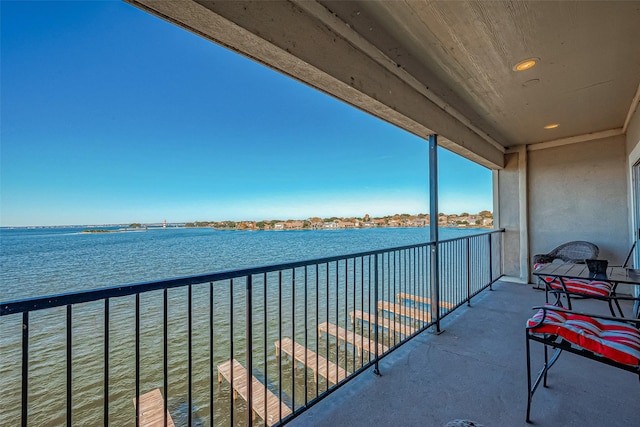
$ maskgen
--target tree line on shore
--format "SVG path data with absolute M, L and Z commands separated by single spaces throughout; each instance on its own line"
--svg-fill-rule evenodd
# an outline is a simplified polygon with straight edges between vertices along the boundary
M 366 213 L 363 217 L 333 217 L 325 218 L 313 217 L 303 220 L 295 220 L 291 219 L 283 220 L 279 219 L 256 221 L 197 221 L 185 223 L 185 227 L 213 228 L 227 230 L 290 230 L 323 229 L 365 228 L 388 227 L 425 227 L 430 225 L 430 214 L 398 214 L 379 217 L 372 217 Z M 438 213 L 438 227 L 456 227 L 491 228 L 493 224 L 493 213 L 485 210 L 475 214 L 470 214 L 466 212 L 459 214 Z

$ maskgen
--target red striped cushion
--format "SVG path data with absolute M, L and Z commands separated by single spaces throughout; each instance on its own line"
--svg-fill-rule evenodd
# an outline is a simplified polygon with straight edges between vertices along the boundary
M 558 327 L 565 323 L 566 319 L 563 313 L 553 310 L 545 310 L 541 309 L 531 318 L 527 320 L 527 328 L 536 328 L 531 331 L 540 334 L 548 334 L 557 335 Z M 550 307 L 556 308 L 558 307 L 547 304 Z M 544 321 L 542 324 L 541 322 L 544 317 Z
M 567 291 L 573 293 L 591 296 L 601 296 L 605 297 L 611 295 L 613 287 L 611 283 L 603 281 L 595 280 L 571 279 L 563 279 Z M 550 288 L 562 291 L 564 290 L 562 283 L 559 279 L 552 276 L 542 276 L 542 279 L 548 284 Z M 546 264 L 538 263 L 534 265 L 534 269 L 539 269 Z
M 544 316 L 542 308 L 527 322 L 527 326 L 531 328 L 530 333 L 558 335 L 575 345 L 611 360 L 627 365 L 640 366 L 640 331 L 631 325 L 626 323 L 595 318 L 579 314 L 546 310 L 546 316 L 544 322 L 536 328 Z
M 612 292 L 612 284 L 608 282 L 593 280 L 571 279 L 563 279 L 565 287 L 568 292 L 593 296 L 610 296 Z M 562 283 L 557 279 L 549 283 L 549 285 L 552 289 L 563 290 Z

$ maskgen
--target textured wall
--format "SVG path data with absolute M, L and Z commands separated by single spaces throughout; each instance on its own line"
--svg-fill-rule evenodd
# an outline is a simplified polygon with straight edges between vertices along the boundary
M 520 277 L 521 273 L 520 268 L 520 243 L 521 245 L 520 232 L 521 226 L 520 222 L 519 199 L 519 153 L 505 154 L 505 168 L 498 171 L 499 205 L 499 228 L 505 228 L 503 257 L 505 275 L 515 277 Z
M 547 252 L 562 243 L 574 240 L 586 240 L 600 246 L 600 257 L 614 263 L 622 263 L 631 244 L 628 233 L 629 210 L 627 204 L 627 173 L 626 137 L 622 135 L 614 137 L 529 152 L 529 232 L 531 255 Z

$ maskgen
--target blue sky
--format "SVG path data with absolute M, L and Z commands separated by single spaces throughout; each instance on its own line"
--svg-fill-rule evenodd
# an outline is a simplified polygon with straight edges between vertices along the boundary
M 209 220 L 303 219 L 312 216 L 355 216 L 429 212 L 427 142 L 317 91 L 122 2 L 1 2 L 1 65 L 0 226 L 88 224 Z M 473 212 L 492 209 L 491 171 L 442 149 L 439 153 L 440 211 L 448 213 Z

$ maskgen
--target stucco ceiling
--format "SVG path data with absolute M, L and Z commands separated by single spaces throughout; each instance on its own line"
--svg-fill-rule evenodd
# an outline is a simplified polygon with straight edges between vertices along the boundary
M 157 0 L 125 0 L 199 35 L 238 52 L 405 129 L 421 137 L 437 132 L 446 148 L 489 167 L 503 167 L 505 149 L 518 145 L 536 143 L 609 131 L 622 133 L 629 114 L 636 106 L 640 81 L 640 1 L 403 1 L 287 0 L 265 1 Z M 537 66 L 525 71 L 515 72 L 512 67 L 519 61 L 533 57 L 538 58 Z M 544 125 L 559 123 L 557 129 L 545 130 Z
M 493 1 L 468 2 L 458 1 L 322 1 L 320 2 L 390 58 L 463 114 L 473 123 L 505 147 L 613 129 L 622 128 L 640 81 L 640 2 L 533 1 L 519 2 Z M 512 68 L 517 62 L 530 57 L 539 57 L 538 65 L 528 70 L 516 73 Z M 558 122 L 559 128 L 545 131 L 544 125 Z

